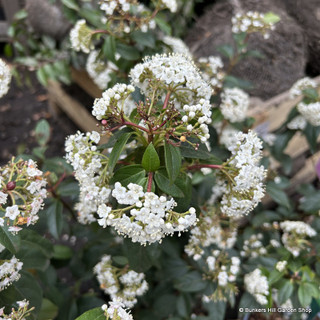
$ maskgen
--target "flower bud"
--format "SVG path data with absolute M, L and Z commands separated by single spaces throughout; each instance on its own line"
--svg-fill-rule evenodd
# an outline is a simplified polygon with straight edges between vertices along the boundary
M 11 181 L 7 183 L 6 188 L 6 189 L 10 191 L 15 189 L 16 185 L 16 182 L 15 181 Z

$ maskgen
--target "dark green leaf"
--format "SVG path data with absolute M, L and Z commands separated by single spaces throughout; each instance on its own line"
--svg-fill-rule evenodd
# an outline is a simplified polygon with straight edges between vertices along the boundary
M 175 295 L 171 294 L 165 294 L 160 296 L 155 299 L 155 304 L 154 302 L 153 309 L 154 309 L 157 316 L 161 318 L 161 319 L 166 318 L 171 314 L 173 314 L 176 308 L 176 304 L 177 298 Z
M 57 190 L 57 194 L 65 197 L 66 196 L 75 196 L 79 194 L 79 183 L 72 180 L 68 180 L 70 181 L 64 181 L 58 186 Z
M 115 166 L 128 140 L 133 133 L 134 132 L 128 132 L 130 133 L 125 133 L 121 135 L 119 139 L 117 141 L 109 157 L 108 168 L 109 172 L 113 172 Z
M 63 214 L 62 216 L 63 210 L 63 205 L 60 201 L 55 199 L 52 204 L 48 207 L 47 212 L 48 220 L 48 227 L 51 234 L 57 239 L 58 239 L 61 233 L 63 226 Z
M 182 191 L 176 184 L 171 183 L 168 177 L 167 173 L 165 169 L 160 169 L 162 170 L 158 170 L 155 174 L 155 180 L 157 185 L 161 191 L 165 192 L 165 193 L 170 195 L 174 197 L 180 198 L 184 197 L 184 193 Z
M 292 293 L 294 288 L 293 285 L 290 280 L 286 280 L 286 281 L 281 287 L 278 292 L 278 301 L 279 305 L 281 305 L 287 301 L 290 297 Z
M 290 208 L 290 204 L 289 199 L 286 193 L 276 186 L 276 184 L 272 183 L 268 183 L 266 186 L 266 190 L 273 200 L 279 204 L 285 207 Z
M 37 313 L 40 310 L 42 302 L 42 290 L 37 281 L 30 273 L 24 271 L 20 271 L 21 277 L 18 281 L 13 284 L 16 290 L 20 293 L 22 297 L 30 302 L 30 306 L 36 307 L 35 308 Z
M 105 39 L 102 48 L 103 55 L 105 55 L 106 56 L 108 60 L 115 61 L 116 45 L 115 39 L 114 37 L 109 35 Z
M 72 257 L 73 253 L 70 247 L 63 245 L 54 245 L 53 250 L 53 258 L 59 260 L 64 260 L 69 259 Z
M 49 300 L 45 298 L 42 301 L 42 303 L 40 311 L 37 318 L 39 320 L 49 320 L 53 319 L 57 316 L 58 312 L 58 307 Z
M 234 51 L 232 46 L 227 44 L 225 45 L 219 46 L 217 49 L 222 55 L 230 59 L 232 59 L 234 55 Z
M 62 3 L 67 7 L 70 9 L 72 9 L 78 11 L 79 9 L 79 7 L 75 0 L 62 0 Z
M 181 144 L 180 149 L 181 155 L 186 158 L 192 158 L 204 160 L 210 159 L 213 155 L 211 154 L 210 153 L 205 145 L 205 144 L 200 143 L 199 146 L 200 147 L 196 150 L 193 146 L 188 143 L 185 142 Z M 194 140 L 196 141 L 190 140 L 194 143 L 199 143 L 199 140 Z
M 165 162 L 166 168 L 170 182 L 174 182 L 178 176 L 180 172 L 181 164 L 181 154 L 179 148 L 172 145 L 166 142 L 165 143 L 164 147 L 165 155 Z
M 128 264 L 129 262 L 127 258 L 123 256 L 113 256 L 112 259 L 116 264 L 123 266 Z
M 140 53 L 135 47 L 126 45 L 122 43 L 117 43 L 117 47 L 116 51 L 119 53 L 121 57 L 127 60 L 139 60 L 140 58 Z
M 8 228 L 5 224 L 2 228 L 0 225 L 0 243 L 7 249 L 12 253 L 14 254 L 18 251 L 20 244 L 20 236 L 18 235 L 13 235 L 10 231 L 9 233 Z
M 192 271 L 177 279 L 174 286 L 177 290 L 184 292 L 195 292 L 202 291 L 207 285 L 207 284 L 202 278 L 202 274 L 197 271 Z
M 156 265 L 159 261 L 160 253 L 161 255 L 161 250 L 158 244 L 153 244 L 146 246 L 141 246 L 140 244 L 134 243 L 131 240 L 125 239 L 123 247 L 124 255 L 128 258 L 129 262 L 130 268 L 138 272 L 144 272 L 148 270 L 152 265 Z
M 45 146 L 49 140 L 50 138 L 50 126 L 47 120 L 43 119 L 39 121 L 38 121 L 36 125 L 35 132 L 35 136 L 37 141 L 40 146 Z
M 153 172 L 157 170 L 159 168 L 160 164 L 160 160 L 156 150 L 155 149 L 152 143 L 150 143 L 146 149 L 143 156 L 142 161 L 142 167 L 148 172 Z
M 209 311 L 209 315 L 216 320 L 224 320 L 225 316 L 226 309 L 227 305 L 225 301 L 221 301 L 213 302 L 212 300 L 212 302 L 205 304 L 205 306 L 208 310 Z
M 320 191 L 316 191 L 312 192 L 311 194 L 311 192 L 307 195 L 300 199 L 300 204 L 299 208 L 304 211 L 308 213 L 317 213 L 320 209 Z
M 133 39 L 137 44 L 141 45 L 140 44 L 147 47 L 154 48 L 155 44 L 155 39 L 154 35 L 150 32 L 143 32 L 138 30 L 131 33 L 132 40 Z
M 315 153 L 317 150 L 318 152 L 317 143 L 318 137 L 320 133 L 320 127 L 315 127 L 309 123 L 308 123 L 306 127 L 303 131 L 306 137 L 312 153 Z
M 171 35 L 172 32 L 171 27 L 163 18 L 158 15 L 155 18 L 156 23 L 163 32 L 168 35 Z
M 312 296 L 313 288 L 310 283 L 304 282 L 300 284 L 298 291 L 298 297 L 300 302 L 303 307 L 305 307 L 309 306 L 312 300 Z
M 115 172 L 110 182 L 111 184 L 115 184 L 115 182 L 119 182 L 123 185 L 121 186 L 126 186 L 130 183 L 137 183 L 142 180 L 145 176 L 146 172 L 142 167 L 141 165 L 130 165 L 123 167 L 116 171 Z
M 75 319 L 77 320 L 105 320 L 106 318 L 104 315 L 104 313 L 101 308 L 102 307 L 97 307 L 97 308 L 90 310 L 86 312 L 80 316 Z

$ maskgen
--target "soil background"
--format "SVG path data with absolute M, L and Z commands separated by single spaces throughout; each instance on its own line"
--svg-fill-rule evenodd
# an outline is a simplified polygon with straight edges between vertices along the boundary
M 18 86 L 15 80 L 12 80 L 9 92 L 5 96 L 0 99 L 0 166 L 9 161 L 11 157 L 22 153 L 29 154 L 32 152 L 32 148 L 37 145 L 34 135 L 34 130 L 37 122 L 41 119 L 45 119 L 49 122 L 51 129 L 51 138 L 48 144 L 48 149 L 46 153 L 47 157 L 64 155 L 64 143 L 67 135 L 75 133 L 77 128 L 69 118 L 63 114 L 58 117 L 54 117 L 49 108 L 47 91 L 37 81 L 35 75 L 31 75 L 32 83 L 33 87 L 23 86 Z

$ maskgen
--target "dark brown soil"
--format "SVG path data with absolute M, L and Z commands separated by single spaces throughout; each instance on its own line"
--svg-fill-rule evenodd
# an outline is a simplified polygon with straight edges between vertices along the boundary
M 7 95 L 0 99 L 0 165 L 4 164 L 14 156 L 20 153 L 31 153 L 33 147 L 37 146 L 34 134 L 34 129 L 37 122 L 41 119 L 46 119 L 49 123 L 51 127 L 51 138 L 49 142 L 49 147 L 46 153 L 47 157 L 64 155 L 64 142 L 66 136 L 75 132 L 78 128 L 64 115 L 59 115 L 59 118 L 54 118 L 49 109 L 48 104 L 48 96 L 46 91 L 37 81 L 33 75 L 32 77 L 33 89 L 27 86 L 19 87 L 13 79 L 10 89 Z

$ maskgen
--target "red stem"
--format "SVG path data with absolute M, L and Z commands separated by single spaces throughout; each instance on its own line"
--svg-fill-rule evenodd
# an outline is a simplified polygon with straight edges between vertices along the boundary
M 149 172 L 148 175 L 148 181 L 147 188 L 147 192 L 151 192 L 152 188 L 153 174 L 153 172 Z
M 122 121 L 122 125 L 126 125 L 135 127 L 139 129 L 148 133 L 149 133 L 149 130 L 145 128 L 134 123 L 128 121 L 124 121 L 123 123 Z
M 166 109 L 167 106 L 170 98 L 171 92 L 172 91 L 168 91 L 167 95 L 166 95 L 163 107 L 163 109 Z
M 206 164 L 195 164 L 197 165 L 188 166 L 187 169 L 189 170 L 198 169 L 205 168 L 218 169 L 222 169 L 223 166 L 222 165 Z

